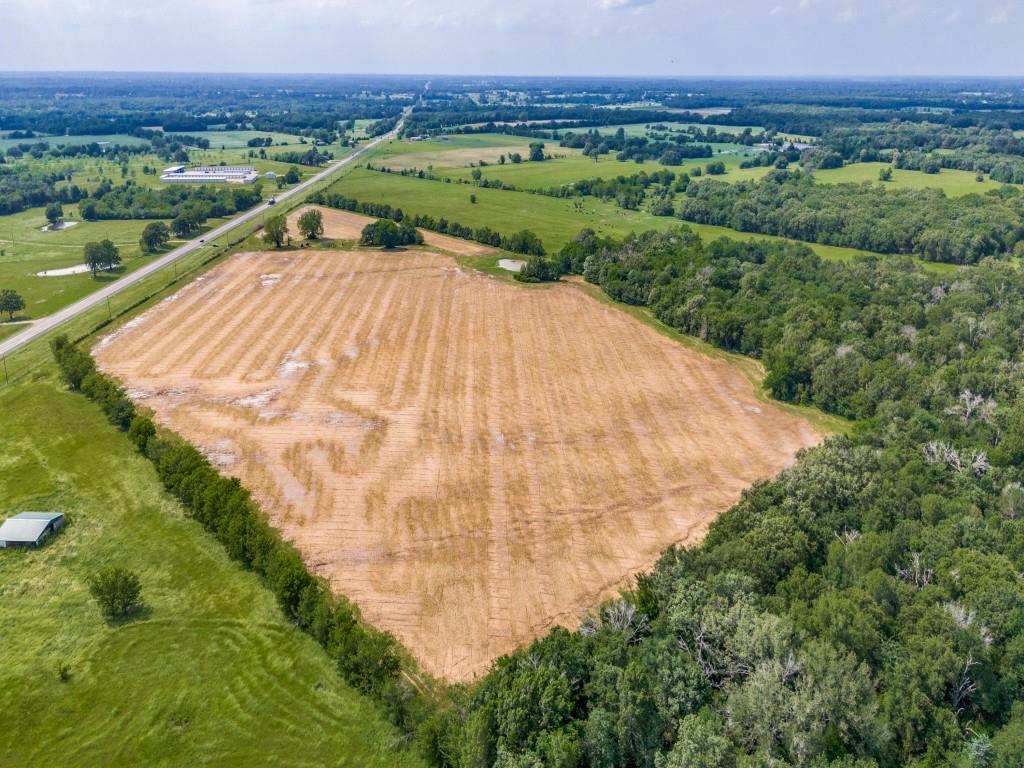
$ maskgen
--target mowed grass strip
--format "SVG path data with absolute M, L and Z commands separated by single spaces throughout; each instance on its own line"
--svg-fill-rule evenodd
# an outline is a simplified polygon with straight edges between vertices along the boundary
M 70 520 L 60 535 L 39 551 L 0 550 L 0 733 L 0 765 L 151 766 L 418 766 L 412 755 L 392 750 L 395 734 L 370 703 L 345 686 L 319 646 L 283 619 L 271 596 L 252 574 L 240 570 L 161 488 L 150 463 L 135 453 L 125 436 L 106 423 L 97 407 L 84 398 L 62 390 L 48 373 L 28 384 L 0 389 L 0 515 L 29 510 L 59 510 Z M 88 576 L 106 565 L 122 565 L 140 574 L 147 609 L 135 620 L 115 627 L 105 622 L 87 590 Z M 70 678 L 62 683 L 57 672 L 66 666 Z

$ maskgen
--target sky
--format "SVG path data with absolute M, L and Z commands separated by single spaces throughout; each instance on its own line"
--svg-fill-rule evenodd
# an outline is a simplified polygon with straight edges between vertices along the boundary
M 733 76 L 1024 75 L 1024 1 L 1015 0 L 172 0 L 0 0 L 0 70 L 73 70 L 324 73 Z

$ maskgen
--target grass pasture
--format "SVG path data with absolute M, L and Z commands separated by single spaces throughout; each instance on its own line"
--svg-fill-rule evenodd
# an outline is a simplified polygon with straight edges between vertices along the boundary
M 109 282 L 143 265 L 151 257 L 142 253 L 138 240 L 149 220 L 131 220 L 83 221 L 78 217 L 77 206 L 66 206 L 66 221 L 76 221 L 75 226 L 56 232 L 43 232 L 39 229 L 47 224 L 42 208 L 36 208 L 0 218 L 0 288 L 12 288 L 22 295 L 26 304 L 25 317 L 38 318 L 70 304 Z M 38 272 L 82 265 L 84 243 L 109 238 L 118 246 L 123 262 L 122 269 L 111 273 L 102 273 L 95 279 L 88 273 L 64 276 L 38 277 Z M 223 220 L 216 219 L 207 222 L 207 229 L 215 226 Z M 168 248 L 181 242 L 172 240 Z
M 28 383 L 0 389 L 0 503 L 2 516 L 27 509 L 55 509 L 66 513 L 70 524 L 53 540 L 38 551 L 0 550 L 0 730 L 9 736 L 0 741 L 0 766 L 127 766 L 417 766 L 413 756 L 391 750 L 393 732 L 369 702 L 344 685 L 320 647 L 283 619 L 270 593 L 251 575 L 230 562 L 223 550 L 164 493 L 149 462 L 136 454 L 125 436 L 109 426 L 95 405 L 58 387 L 45 370 Z M 147 608 L 132 622 L 108 625 L 87 592 L 87 579 L 96 569 L 115 563 L 138 572 Z M 70 678 L 62 683 L 57 670 L 66 664 Z
M 667 167 L 652 159 L 641 163 L 617 161 L 613 153 L 600 156 L 597 160 L 584 157 L 581 150 L 561 147 L 556 142 L 546 141 L 545 151 L 552 158 L 543 162 L 499 163 L 500 155 L 518 151 L 526 158 L 532 139 L 496 134 L 476 134 L 464 136 L 452 136 L 446 141 L 435 139 L 420 142 L 398 141 L 387 144 L 374 156 L 373 165 L 399 170 L 406 169 L 429 170 L 436 176 L 470 180 L 474 167 L 487 163 L 479 169 L 485 178 L 502 180 L 524 189 L 546 189 L 587 178 L 602 177 L 606 178 L 667 169 L 679 173 L 719 160 L 726 164 L 727 174 L 716 178 L 729 181 L 761 178 L 770 168 L 739 169 L 739 165 L 757 150 L 738 144 L 713 144 L 713 158 L 696 158 L 684 160 L 680 166 Z
M 892 169 L 892 180 L 888 182 L 879 182 L 879 170 L 890 167 L 888 163 L 876 162 L 850 163 L 840 168 L 815 171 L 815 179 L 827 183 L 860 183 L 867 182 L 884 184 L 886 188 L 921 189 L 930 188 L 943 190 L 947 196 L 953 197 L 976 193 L 982 193 L 999 188 L 1004 185 L 987 177 L 982 182 L 976 181 L 976 173 L 954 169 L 943 169 L 937 174 L 927 174 L 920 171 L 897 169 Z
M 390 204 L 410 214 L 417 213 L 441 217 L 475 228 L 487 226 L 507 234 L 526 228 L 536 232 L 549 251 L 555 251 L 586 226 L 602 235 L 618 237 L 649 229 L 664 230 L 686 223 L 672 217 L 656 217 L 645 211 L 630 211 L 594 198 L 555 198 L 537 194 L 480 188 L 467 185 L 419 179 L 414 177 L 370 171 L 361 168 L 353 171 L 332 186 L 332 190 L 361 201 Z M 728 228 L 688 223 L 691 228 L 705 238 L 729 237 L 741 240 L 782 238 L 736 231 Z M 846 260 L 865 253 L 854 249 L 814 244 L 807 244 L 824 258 Z M 475 204 L 469 202 L 469 194 L 477 195 Z M 951 265 L 933 265 L 937 269 L 947 268 Z M 582 203 L 579 211 L 573 206 L 576 202 Z
M 250 139 L 272 137 L 273 143 L 272 148 L 284 144 L 291 148 L 300 148 L 304 149 L 312 144 L 302 144 L 298 135 L 268 131 L 242 130 L 209 130 L 201 132 L 188 132 L 188 135 L 192 135 L 209 140 L 211 149 L 249 149 L 247 143 Z

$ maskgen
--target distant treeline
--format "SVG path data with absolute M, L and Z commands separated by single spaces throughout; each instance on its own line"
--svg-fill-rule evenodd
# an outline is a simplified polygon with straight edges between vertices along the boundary
M 580 127 L 617 125 L 627 123 L 645 123 L 668 122 L 680 119 L 680 115 L 664 110 L 632 110 L 598 108 L 584 105 L 578 106 L 525 105 L 521 106 L 488 105 L 481 106 L 469 101 L 464 100 L 459 102 L 431 103 L 416 107 L 405 123 L 403 134 L 411 136 L 441 132 L 456 132 L 468 124 L 513 124 L 529 130 L 561 130 Z
M 982 195 L 949 198 L 939 190 L 884 189 L 880 184 L 817 184 L 810 175 L 776 169 L 759 181 L 728 183 L 706 180 L 699 184 L 690 184 L 678 205 L 677 215 L 684 220 L 826 244 L 893 254 L 913 254 L 930 261 L 973 265 L 985 257 L 1013 253 L 1024 239 L 1024 193 L 1010 186 Z
M 684 159 L 712 157 L 713 153 L 711 146 L 706 144 L 700 145 L 694 144 L 692 137 L 684 133 L 675 134 L 670 141 L 659 140 L 654 142 L 643 136 L 627 136 L 621 126 L 615 133 L 602 135 L 596 130 L 580 134 L 568 132 L 561 137 L 560 146 L 581 149 L 586 156 L 594 157 L 615 152 L 617 160 L 641 162 L 650 159 L 657 159 L 661 164 L 670 166 L 679 165 Z
M 934 124 L 959 128 L 975 126 L 1017 130 L 1024 128 L 1024 112 L 1007 110 L 1001 111 L 984 110 L 979 104 L 979 111 L 960 109 L 945 111 L 934 111 L 884 108 L 872 109 L 857 107 L 830 107 L 813 104 L 800 105 L 783 103 L 774 104 L 739 105 L 728 114 L 699 118 L 695 121 L 734 126 L 757 125 L 769 131 L 802 135 L 819 136 L 834 128 L 904 122 Z

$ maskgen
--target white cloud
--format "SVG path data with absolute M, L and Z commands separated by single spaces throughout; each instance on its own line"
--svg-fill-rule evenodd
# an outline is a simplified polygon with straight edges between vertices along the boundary
M 657 0 L 598 0 L 598 6 L 603 9 L 609 10 L 643 6 L 653 4 Z
M 342 72 L 677 75 L 912 75 L 973 73 L 1024 75 L 1018 44 L 1021 0 L 677 0 L 297 0 L 132 0 L 0 0 L 5 15 L 0 31 L 0 69 L 69 69 L 241 71 Z M 985 39 L 986 45 L 960 47 L 958 57 L 948 56 L 949 47 L 965 39 Z M 777 35 L 764 35 L 765 15 L 779 28 Z M 272 44 L 275 53 L 268 61 L 265 47 Z M 727 50 L 715 41 L 730 40 Z

